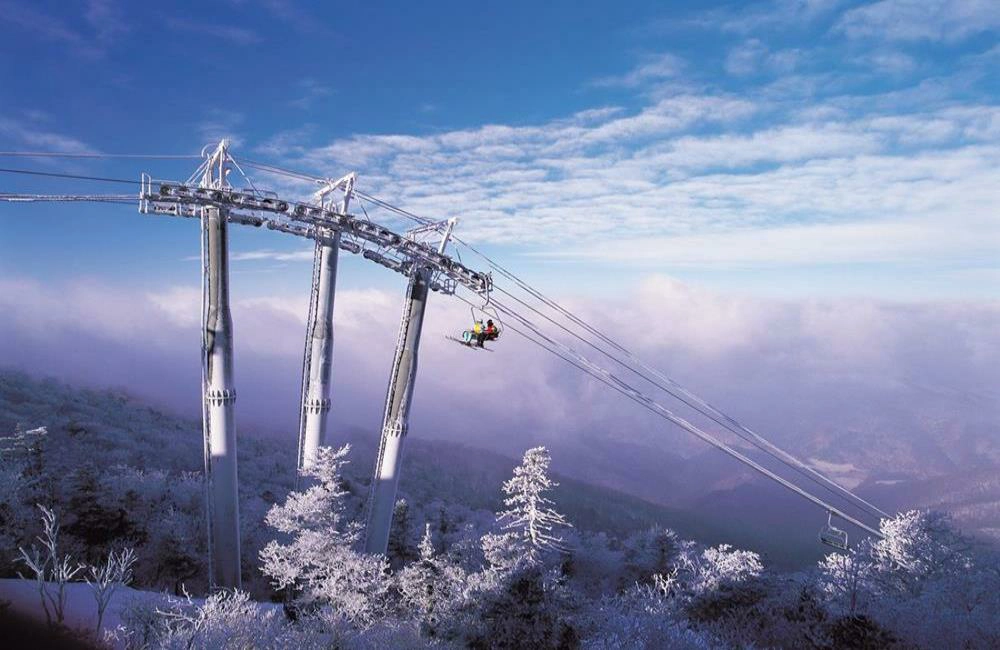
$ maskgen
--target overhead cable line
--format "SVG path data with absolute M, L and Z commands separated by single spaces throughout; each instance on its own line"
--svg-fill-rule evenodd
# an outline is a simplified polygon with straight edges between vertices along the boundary
M 540 329 L 517 312 L 510 309 L 501 303 L 494 301 L 494 306 L 532 331 L 534 335 L 550 345 L 543 345 L 508 322 L 506 326 L 521 335 L 609 386 L 641 405 L 722 451 L 770 479 L 826 510 L 872 534 L 881 537 L 881 533 L 875 529 L 778 475 L 704 431 L 695 425 L 639 391 L 612 373 L 592 362 L 577 352 L 542 333 Z M 461 300 L 475 308 L 473 303 L 459 296 Z
M 259 162 L 241 158 L 240 161 L 245 165 L 263 171 L 275 174 L 312 182 L 322 182 L 328 180 L 323 178 L 282 168 L 266 163 Z
M 114 154 L 95 152 L 40 152 L 18 151 L 0 151 L 0 157 L 38 157 L 91 159 L 181 159 L 185 160 L 200 159 L 201 155 L 165 154 Z
M 241 158 L 240 160 L 244 165 L 263 171 L 296 179 L 315 182 L 323 182 L 329 179 L 281 167 L 267 163 Z M 412 220 L 423 225 L 434 223 L 433 219 L 422 217 L 362 191 L 355 189 L 353 195 L 366 199 L 382 208 Z
M 673 379 L 644 362 L 627 349 L 553 300 L 545 296 L 486 255 L 457 237 L 452 237 L 456 242 L 467 247 L 474 253 L 486 261 L 489 265 L 540 301 L 563 314 L 572 321 L 621 352 L 633 363 L 669 385 L 689 399 L 714 414 L 713 420 L 717 417 L 726 421 L 731 432 L 733 426 L 766 446 L 773 452 L 829 486 L 854 499 L 879 515 L 887 517 L 887 513 L 827 477 L 778 447 L 759 434 L 690 391 Z
M 6 173 L 70 179 L 117 183 L 137 185 L 141 185 L 141 181 L 102 177 L 98 177 L 51 172 L 45 172 L 34 170 L 0 168 L 0 173 Z
M 397 207 L 389 203 L 363 192 L 355 190 L 355 194 L 359 195 L 383 208 L 412 220 L 423 225 L 434 223 L 433 219 L 422 217 L 413 213 Z
M 871 515 L 878 516 L 883 513 L 877 509 L 867 509 L 850 500 L 845 495 L 819 480 L 801 467 L 801 461 L 762 438 L 749 437 L 742 429 L 729 423 L 726 417 L 703 407 L 699 400 L 691 398 L 691 394 L 685 390 L 679 390 L 676 385 L 665 384 L 627 363 L 620 358 L 563 325 L 548 315 L 501 287 L 494 285 L 493 289 L 505 295 L 631 372 L 680 401 L 773 458 L 849 504 Z
M 0 201 L 13 202 L 88 202 L 117 203 L 128 204 L 135 203 L 137 197 L 130 195 L 66 195 L 44 194 L 29 194 L 0 192 Z
M 559 312 L 576 324 L 623 354 L 633 363 L 682 394 L 682 398 L 617 359 L 616 361 L 700 412 L 746 440 L 744 434 L 756 440 L 755 446 L 799 472 L 809 474 L 814 482 L 821 481 L 827 490 L 836 492 L 844 499 L 851 498 L 857 502 L 856 507 L 878 516 L 890 516 L 879 508 L 840 485 L 775 445 L 740 422 L 691 392 L 682 385 L 639 359 L 627 349 L 602 332 L 529 285 L 520 278 L 478 249 L 454 234 L 452 240 L 465 247 L 488 263 L 495 270 L 543 303 Z M 614 359 L 609 353 L 601 352 Z

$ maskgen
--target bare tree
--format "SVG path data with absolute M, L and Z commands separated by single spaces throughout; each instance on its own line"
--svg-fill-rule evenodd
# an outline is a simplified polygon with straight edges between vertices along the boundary
M 97 611 L 96 634 L 100 635 L 104 614 L 109 603 L 119 585 L 129 583 L 132 578 L 132 567 L 137 558 L 132 548 L 125 548 L 118 552 L 110 551 L 106 560 L 102 565 L 88 567 L 88 574 L 84 577 L 91 590 L 97 604 Z
M 44 530 L 43 535 L 36 538 L 42 544 L 42 550 L 32 544 L 30 553 L 23 548 L 19 548 L 20 556 L 19 560 L 28 566 L 34 574 L 38 586 L 41 602 L 49 624 L 55 623 L 59 625 L 63 625 L 66 596 L 65 587 L 85 566 L 72 562 L 70 555 L 60 556 L 58 549 L 58 538 L 60 527 L 54 512 L 39 504 L 38 506 L 41 511 Z

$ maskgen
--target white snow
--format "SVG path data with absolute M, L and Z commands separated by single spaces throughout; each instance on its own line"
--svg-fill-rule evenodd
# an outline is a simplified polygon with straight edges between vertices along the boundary
M 865 475 L 865 471 L 850 463 L 838 463 L 824 460 L 812 457 L 807 460 L 809 464 L 821 472 L 835 478 L 837 483 L 848 489 L 854 489 L 864 481 Z
M 65 625 L 74 630 L 79 630 L 82 634 L 92 634 L 96 625 L 97 613 L 96 602 L 89 586 L 84 582 L 74 582 L 66 584 Z M 0 579 L 0 601 L 9 601 L 11 610 L 19 614 L 40 622 L 45 622 L 46 618 L 41 603 L 37 582 L 33 580 L 11 579 Z M 133 604 L 146 604 L 155 606 L 162 603 L 165 609 L 171 594 L 138 590 L 119 584 L 105 612 L 101 632 L 113 630 L 122 624 L 121 616 L 122 610 Z M 266 609 L 280 609 L 282 605 L 275 603 L 256 603 L 260 607 Z M 192 603 L 200 603 L 205 600 L 201 598 L 192 598 Z M 49 589 L 55 589 L 55 584 L 49 583 Z M 124 646 L 116 644 L 119 648 Z
M 857 467 L 850 463 L 837 463 L 814 458 L 810 458 L 809 461 L 813 466 L 829 474 L 842 474 L 861 471 Z
M 72 629 L 94 632 L 97 616 L 96 602 L 89 586 L 85 582 L 67 583 L 66 591 L 65 624 Z M 37 582 L 33 580 L 11 579 L 0 579 L 0 600 L 11 602 L 11 610 L 35 620 L 45 622 L 45 614 L 42 607 Z M 121 610 L 132 602 L 166 601 L 166 594 L 135 590 L 124 586 L 118 586 L 105 613 L 102 625 L 102 630 L 112 630 L 121 624 Z M 54 590 L 56 586 L 50 583 L 49 588 Z

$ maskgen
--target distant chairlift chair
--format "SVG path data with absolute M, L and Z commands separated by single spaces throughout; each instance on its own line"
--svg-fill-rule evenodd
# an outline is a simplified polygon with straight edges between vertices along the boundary
M 818 538 L 820 542 L 835 548 L 845 551 L 849 549 L 848 542 L 848 536 L 846 532 L 835 527 L 832 523 L 832 512 L 828 512 L 828 520 L 826 525 L 821 528 Z

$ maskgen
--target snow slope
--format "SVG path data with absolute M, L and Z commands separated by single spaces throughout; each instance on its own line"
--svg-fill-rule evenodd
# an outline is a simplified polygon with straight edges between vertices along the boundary
M 38 584 L 35 580 L 10 579 L 0 579 L 0 601 L 7 601 L 12 611 L 37 621 L 45 623 L 46 619 L 41 605 Z M 97 616 L 96 603 L 89 586 L 85 583 L 71 583 L 66 585 L 66 597 L 65 624 L 72 629 L 92 632 L 96 626 Z M 102 630 L 112 630 L 122 624 L 121 611 L 133 603 L 147 603 L 165 600 L 166 596 L 162 594 L 137 590 L 121 585 L 116 591 L 105 613 L 102 625 Z M 54 590 L 55 586 L 50 584 L 49 588 Z

